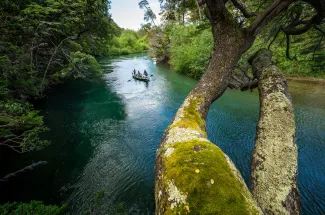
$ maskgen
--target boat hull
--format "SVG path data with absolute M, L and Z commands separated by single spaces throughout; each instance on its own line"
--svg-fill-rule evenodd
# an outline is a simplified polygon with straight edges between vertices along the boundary
M 147 82 L 149 82 L 149 78 L 147 77 L 142 77 L 135 75 L 132 76 L 132 77 L 137 80 Z

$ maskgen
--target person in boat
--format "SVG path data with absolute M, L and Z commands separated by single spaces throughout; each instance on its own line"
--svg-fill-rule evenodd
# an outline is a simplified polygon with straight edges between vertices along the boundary
M 142 75 L 138 70 L 138 76 L 140 76 L 141 78 Z
M 133 75 L 136 75 L 136 70 L 134 68 L 133 73 Z
M 147 78 L 148 75 L 146 70 L 144 70 L 144 76 L 146 76 Z

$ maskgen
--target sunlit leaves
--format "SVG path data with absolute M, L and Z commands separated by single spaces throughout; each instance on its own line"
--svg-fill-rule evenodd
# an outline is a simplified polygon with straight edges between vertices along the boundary
M 109 46 L 109 53 L 113 55 L 126 54 L 137 53 L 141 53 L 147 51 L 149 48 L 149 43 L 147 35 L 141 36 L 137 32 L 130 30 L 123 30 L 120 36 L 116 37 L 115 37 L 110 41 Z
M 210 56 L 212 52 L 213 44 L 212 34 L 210 29 L 200 30 L 197 25 L 185 26 L 178 25 L 173 28 L 171 35 L 171 45 L 170 50 L 171 58 L 171 62 L 174 67 L 176 71 L 184 73 L 195 78 L 200 78 L 204 73 Z

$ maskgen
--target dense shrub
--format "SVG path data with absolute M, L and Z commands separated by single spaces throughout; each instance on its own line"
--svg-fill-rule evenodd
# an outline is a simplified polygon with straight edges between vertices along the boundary
M 198 79 L 203 75 L 209 62 L 209 58 L 213 49 L 213 37 L 210 29 L 195 24 L 189 25 L 175 25 L 159 31 L 160 38 L 168 38 L 164 40 L 156 40 L 153 53 L 155 58 L 159 59 L 161 53 L 168 56 L 164 58 L 169 59 L 169 63 L 173 66 L 175 71 L 179 72 Z M 325 45 L 323 40 L 319 41 L 319 32 L 315 31 L 309 31 L 308 33 L 298 36 L 292 36 L 290 47 L 290 60 L 287 56 L 286 37 L 280 34 L 270 48 L 274 53 L 274 59 L 284 74 L 288 76 L 309 77 L 320 77 L 325 78 L 325 51 L 322 47 Z M 271 37 L 266 37 L 262 34 L 256 40 L 254 44 L 242 57 L 238 66 L 245 70 L 249 68 L 248 60 L 255 52 L 261 48 L 268 47 Z M 164 44 L 169 40 L 169 45 Z
M 120 36 L 116 36 L 110 41 L 108 49 L 108 53 L 111 55 L 122 55 L 136 53 L 142 53 L 147 51 L 149 47 L 148 43 L 148 39 L 147 35 L 145 35 L 141 37 L 138 33 L 138 32 L 130 30 L 123 30 Z
M 186 26 L 179 25 L 174 28 L 171 34 L 171 42 L 170 53 L 171 63 L 174 67 L 175 71 L 180 72 L 195 78 L 199 78 L 202 76 L 206 69 L 207 64 L 213 48 L 213 43 L 212 34 L 210 29 L 199 30 L 196 25 Z

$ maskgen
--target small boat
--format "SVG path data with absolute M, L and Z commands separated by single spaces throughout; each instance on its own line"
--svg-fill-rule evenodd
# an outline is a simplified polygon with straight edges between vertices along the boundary
M 149 77 L 145 76 L 141 74 L 141 75 L 136 74 L 134 75 L 133 73 L 132 77 L 137 80 L 148 82 L 150 81 Z

